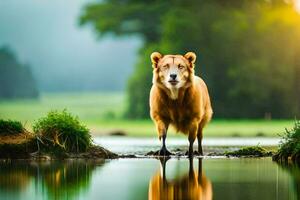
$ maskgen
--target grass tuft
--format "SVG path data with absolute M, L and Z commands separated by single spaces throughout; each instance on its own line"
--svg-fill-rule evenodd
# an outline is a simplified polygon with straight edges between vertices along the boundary
M 78 117 L 73 116 L 65 110 L 61 111 L 62 112 L 56 111 L 52 111 L 48 113 L 46 117 L 41 118 L 35 122 L 33 126 L 33 130 L 37 136 L 38 140 L 42 145 L 38 145 L 44 150 L 49 151 L 53 151 L 58 150 L 58 152 L 63 150 L 63 152 L 82 152 L 86 151 L 88 147 L 90 147 L 92 142 L 91 137 L 89 133 L 89 129 L 85 126 L 79 123 Z
M 13 135 L 22 133 L 24 130 L 24 128 L 20 121 L 6 120 L 0 119 L 0 135 L 6 136 L 7 135 Z
M 275 157 L 275 161 L 277 157 L 278 158 L 283 158 L 287 159 L 289 157 L 296 158 L 300 157 L 300 121 L 298 120 L 296 120 L 294 126 L 291 130 L 286 129 L 284 133 L 281 135 L 282 139 L 280 144 L 279 149 L 276 156 Z

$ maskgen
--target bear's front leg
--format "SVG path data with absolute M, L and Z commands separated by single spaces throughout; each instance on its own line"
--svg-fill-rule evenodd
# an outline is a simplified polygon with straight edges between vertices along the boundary
M 169 156 L 173 154 L 167 150 L 165 143 L 166 138 L 166 134 L 162 136 L 162 148 L 159 150 L 158 155 L 161 156 Z
M 158 131 L 159 138 L 162 142 L 162 146 L 160 150 L 158 151 L 158 155 L 161 156 L 168 156 L 172 155 L 172 153 L 168 151 L 166 147 L 166 143 L 165 143 L 166 141 L 168 125 L 162 121 L 161 120 L 157 120 L 159 121 L 156 121 L 157 133 Z

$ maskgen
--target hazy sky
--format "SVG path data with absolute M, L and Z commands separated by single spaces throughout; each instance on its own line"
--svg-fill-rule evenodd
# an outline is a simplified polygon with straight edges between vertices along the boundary
M 108 37 L 97 39 L 97 36 L 90 27 L 78 27 L 78 19 L 84 5 L 92 1 L 74 0 L 65 1 L 59 0 L 0 0 L 0 46 L 5 44 L 9 46 L 16 52 L 19 59 L 23 62 L 28 63 L 32 66 L 34 74 L 39 86 L 43 90 L 79 90 L 86 89 L 91 90 L 95 89 L 102 90 L 110 88 L 113 89 L 123 89 L 135 63 L 137 51 L 141 43 L 139 39 L 134 37 L 128 38 L 120 38 Z

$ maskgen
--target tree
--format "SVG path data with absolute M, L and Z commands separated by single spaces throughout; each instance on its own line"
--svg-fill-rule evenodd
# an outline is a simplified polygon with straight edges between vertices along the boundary
M 293 117 L 300 114 L 299 105 L 299 81 L 295 73 L 299 72 L 299 57 L 300 47 L 296 41 L 300 41 L 300 16 L 295 10 L 292 3 L 282 0 L 265 1 L 261 0 L 250 1 L 232 0 L 228 1 L 216 0 L 207 1 L 203 0 L 188 0 L 184 1 L 174 0 L 168 2 L 160 0 L 153 1 L 119 0 L 107 0 L 100 3 L 92 3 L 85 8 L 81 18 L 81 24 L 91 23 L 98 33 L 103 35 L 109 33 L 117 36 L 130 35 L 138 35 L 144 37 L 144 45 L 140 51 L 135 71 L 128 83 L 128 116 L 134 118 L 148 117 L 148 97 L 151 84 L 151 65 L 149 56 L 152 51 L 160 51 L 164 53 L 179 53 L 183 54 L 188 51 L 195 51 L 198 56 L 196 67 L 196 74 L 204 78 L 208 85 L 212 98 L 215 117 L 252 118 L 271 116 L 278 118 Z
M 34 98 L 38 97 L 38 91 L 29 66 L 21 64 L 16 58 L 12 51 L 7 47 L 2 47 L 0 50 L 0 99 L 26 98 Z

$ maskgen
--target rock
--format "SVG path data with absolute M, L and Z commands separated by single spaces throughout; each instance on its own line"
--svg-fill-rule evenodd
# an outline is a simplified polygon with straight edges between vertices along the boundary
M 120 158 L 137 158 L 137 156 L 132 154 L 127 154 L 129 155 L 124 154 L 122 155 L 117 156 Z
M 108 135 L 113 136 L 127 136 L 127 133 L 121 130 L 116 130 L 114 131 L 113 131 L 109 133 L 108 134 Z

